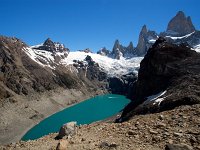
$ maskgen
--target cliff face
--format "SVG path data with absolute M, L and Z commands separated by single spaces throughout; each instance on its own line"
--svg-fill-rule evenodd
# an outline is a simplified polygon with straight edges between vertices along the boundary
M 167 28 L 167 32 L 173 34 L 181 36 L 182 34 L 182 36 L 190 33 L 195 31 L 195 28 L 191 20 L 190 16 L 186 17 L 184 13 L 181 11 L 179 11 L 176 15 L 176 16 L 171 19 L 169 23 Z
M 200 70 L 198 66 L 200 66 L 200 55 L 196 52 L 192 50 L 184 45 L 176 45 L 168 43 L 162 38 L 159 38 L 155 43 L 149 50 L 142 61 L 140 65 L 137 82 L 135 84 L 131 98 L 132 102 L 123 110 L 122 118 L 130 117 L 132 115 L 136 113 L 143 113 L 160 111 L 170 109 L 180 105 L 200 103 L 199 92 L 200 94 L 200 88 L 199 84 L 200 80 Z M 164 91 L 166 91 L 162 100 L 158 105 L 153 104 L 153 102 L 144 105 L 144 103 L 148 98 L 149 96 L 157 94 Z M 138 109 L 138 104 L 139 106 L 140 109 Z
M 158 38 L 156 33 L 155 31 L 151 31 L 147 29 L 146 25 L 144 25 L 141 30 L 140 33 L 138 43 L 136 49 L 136 54 L 139 56 L 144 56 L 147 52 L 148 50 L 152 45 L 157 38 Z

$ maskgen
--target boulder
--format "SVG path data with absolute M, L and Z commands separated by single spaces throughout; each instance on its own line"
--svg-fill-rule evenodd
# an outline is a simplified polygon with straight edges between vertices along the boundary
M 70 122 L 65 124 L 60 128 L 60 130 L 58 136 L 57 135 L 56 139 L 61 139 L 65 136 L 68 136 L 66 137 L 74 135 L 76 132 L 76 128 L 77 122 Z
M 194 149 L 190 146 L 185 144 L 167 144 L 165 148 L 165 150 L 192 150 Z

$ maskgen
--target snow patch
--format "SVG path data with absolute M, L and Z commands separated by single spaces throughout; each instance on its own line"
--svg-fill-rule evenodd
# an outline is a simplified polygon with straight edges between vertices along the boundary
M 195 46 L 194 45 L 193 50 L 195 50 L 195 51 L 200 53 L 200 44 L 199 44 Z
M 160 97 L 166 93 L 166 90 L 159 93 L 154 95 L 148 96 L 146 101 L 153 101 Z
M 159 93 L 154 95 L 148 96 L 146 101 L 143 103 L 147 104 L 151 102 L 153 102 L 153 105 L 157 104 L 160 105 L 160 104 L 164 99 L 166 97 L 162 97 L 161 99 L 161 95 L 162 96 L 168 91 L 164 90 L 166 91 L 159 92 Z
M 77 51 L 78 52 L 70 52 L 66 59 L 61 60 L 61 63 L 65 65 L 69 65 L 74 63 L 73 60 L 85 61 L 84 60 L 88 54 L 95 62 L 99 64 L 100 68 L 101 68 L 110 76 L 120 75 L 125 74 L 132 72 L 138 73 L 137 72 L 137 71 L 139 67 L 140 63 L 143 58 L 144 57 L 134 57 L 130 59 L 126 59 L 123 57 L 122 56 L 120 60 L 110 58 L 106 56 L 103 56 L 98 54 L 81 52 Z
M 149 43 L 153 43 L 152 44 L 156 42 L 156 39 L 151 39 L 150 38 Z
M 195 31 L 191 33 L 184 36 L 178 37 L 167 36 L 165 37 L 170 38 L 174 40 L 186 38 L 190 36 L 195 33 Z
M 156 99 L 154 103 L 153 104 L 153 105 L 157 104 L 160 105 L 160 103 L 165 99 L 163 98 L 160 98 Z

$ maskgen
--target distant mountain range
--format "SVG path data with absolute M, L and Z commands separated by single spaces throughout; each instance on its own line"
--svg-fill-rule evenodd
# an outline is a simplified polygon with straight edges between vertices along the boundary
M 91 56 L 94 60 L 96 62 L 99 64 L 101 69 L 111 76 L 125 74 L 129 72 L 137 70 L 142 57 L 146 54 L 148 50 L 155 42 L 160 36 L 165 38 L 169 43 L 179 44 L 183 43 L 199 52 L 200 50 L 200 31 L 196 30 L 192 22 L 191 18 L 186 16 L 181 10 L 169 21 L 166 31 L 162 32 L 159 34 L 154 31 L 148 30 L 146 25 L 143 26 L 139 35 L 138 43 L 135 48 L 132 42 L 127 46 L 121 45 L 119 40 L 115 41 L 112 51 L 109 50 L 104 47 L 100 50 L 96 54 L 91 52 L 89 48 L 83 50 L 79 50 L 76 52 L 72 52 L 62 44 L 58 42 L 54 42 L 49 38 L 45 40 L 43 44 L 38 45 L 29 47 L 27 46 L 24 50 L 33 60 L 42 66 L 47 66 L 53 69 L 57 66 L 61 64 L 66 65 L 75 63 L 72 61 L 83 61 L 87 55 Z
M 196 49 L 199 47 L 200 41 L 200 31 L 196 30 L 189 15 L 187 18 L 183 11 L 179 11 L 169 22 L 166 31 L 162 32 L 159 34 L 154 31 L 148 30 L 147 26 L 145 25 L 143 26 L 139 35 L 139 38 L 138 43 L 136 47 L 134 47 L 132 42 L 130 42 L 130 43 L 127 47 L 120 44 L 119 40 L 116 40 L 113 47 L 112 51 L 107 50 L 105 47 L 97 52 L 99 54 L 108 56 L 116 59 L 120 59 L 122 57 L 129 58 L 135 56 L 144 56 L 147 52 L 147 51 L 152 45 L 160 36 L 163 37 L 167 38 L 170 42 L 177 44 L 182 43 L 186 43 L 193 48 Z

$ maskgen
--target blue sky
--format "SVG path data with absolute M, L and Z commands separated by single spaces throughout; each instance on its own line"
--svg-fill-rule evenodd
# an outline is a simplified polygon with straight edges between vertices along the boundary
M 29 45 L 33 45 L 41 43 L 47 38 L 50 37 L 53 41 L 57 41 L 66 44 L 64 45 L 72 50 L 75 50 L 89 48 L 96 52 L 98 50 L 105 45 L 108 49 L 112 49 L 115 40 L 119 39 L 122 44 L 126 46 L 132 40 L 135 47 L 138 40 L 139 33 L 143 25 L 146 24 L 149 29 L 157 31 L 158 33 L 165 30 L 170 19 L 180 10 L 184 11 L 186 15 L 190 15 L 196 28 L 199 29 L 200 23 L 200 13 L 199 9 L 200 5 L 200 0 L 0 0 L 0 33 L 1 35 L 18 37 Z

